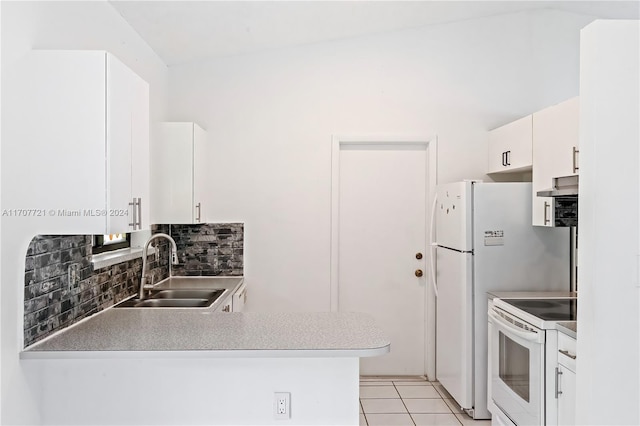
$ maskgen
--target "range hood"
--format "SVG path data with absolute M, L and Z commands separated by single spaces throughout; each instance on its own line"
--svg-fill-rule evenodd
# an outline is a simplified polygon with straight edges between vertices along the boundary
M 571 176 L 565 176 L 561 177 L 553 178 L 553 187 L 549 189 L 537 192 L 537 196 L 542 197 L 578 197 L 579 179 L 578 175 L 573 175 Z
M 578 194 L 579 180 L 577 175 L 553 178 L 552 182 L 553 187 L 547 190 L 537 192 L 536 195 L 540 197 L 552 197 L 551 203 L 544 201 L 545 209 L 545 225 L 549 224 L 553 227 L 573 227 L 578 226 Z M 551 206 L 552 214 L 547 217 L 547 208 Z

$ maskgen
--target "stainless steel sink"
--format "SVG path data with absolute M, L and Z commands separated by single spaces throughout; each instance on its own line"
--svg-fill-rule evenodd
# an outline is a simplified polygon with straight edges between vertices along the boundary
M 149 308 L 166 307 L 184 308 L 191 307 L 206 307 L 210 305 L 207 299 L 145 299 L 136 303 L 133 307 L 147 307 Z
M 160 290 L 152 291 L 149 298 L 154 299 L 209 299 L 213 297 L 214 299 L 224 292 L 224 290 L 211 290 L 189 289 L 171 289 L 167 290 Z
M 115 308 L 203 308 L 211 306 L 226 290 L 175 289 L 168 290 L 153 290 L 148 298 L 142 299 L 135 297 L 124 301 L 115 306 Z

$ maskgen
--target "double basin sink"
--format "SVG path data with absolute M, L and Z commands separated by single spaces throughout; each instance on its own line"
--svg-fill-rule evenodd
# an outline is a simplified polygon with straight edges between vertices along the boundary
M 210 306 L 226 291 L 221 289 L 217 290 L 185 289 L 183 290 L 169 289 L 171 290 L 152 290 L 149 296 L 145 299 L 133 298 L 127 300 L 115 306 L 117 307 L 151 308 L 158 307 L 172 307 L 177 308 L 196 307 L 205 308 Z
M 227 292 L 240 282 L 243 278 L 219 277 L 170 277 L 161 282 L 152 289 L 147 297 L 143 299 L 135 297 L 126 300 L 116 305 L 115 308 L 209 308 Z

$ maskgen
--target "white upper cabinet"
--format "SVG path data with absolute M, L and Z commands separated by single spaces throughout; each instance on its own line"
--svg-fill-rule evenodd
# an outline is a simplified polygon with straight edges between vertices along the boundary
M 5 148 L 16 161 L 3 163 L 5 176 L 14 176 L 20 183 L 21 191 L 3 195 L 3 204 L 9 208 L 42 210 L 44 214 L 29 219 L 43 233 L 119 233 L 148 228 L 149 162 L 149 85 L 111 54 L 104 51 L 52 51 L 33 51 L 24 57 L 15 74 L 10 75 L 11 83 L 10 96 L 14 101 L 9 116 L 13 128 L 21 128 L 19 135 L 13 133 Z
M 533 158 L 532 181 L 532 218 L 534 226 L 554 226 L 555 221 L 553 207 L 553 199 L 548 197 L 537 197 L 536 192 L 549 189 L 553 186 L 553 178 L 579 174 L 579 98 L 576 97 L 547 108 L 533 114 Z
M 489 134 L 489 142 L 488 173 L 521 172 L 531 170 L 532 164 L 532 116 L 530 115 L 490 131 Z
M 148 85 L 123 64 L 108 53 L 107 58 L 107 131 L 106 135 L 107 171 L 107 205 L 112 209 L 128 209 L 130 215 L 120 216 L 116 213 L 107 215 L 107 229 L 116 232 L 144 229 L 149 229 L 149 206 L 145 205 L 149 202 L 149 120 Z
M 205 195 L 207 157 L 206 148 L 206 132 L 196 124 L 191 122 L 168 122 L 159 124 L 158 138 L 154 141 L 152 149 L 152 188 L 154 196 L 153 215 L 153 223 L 188 224 L 204 223 L 206 210 Z

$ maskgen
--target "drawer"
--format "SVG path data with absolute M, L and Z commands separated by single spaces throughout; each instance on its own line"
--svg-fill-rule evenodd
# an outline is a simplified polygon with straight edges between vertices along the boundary
M 558 332 L 558 363 L 563 365 L 574 372 L 575 372 L 576 360 L 577 355 L 576 348 L 576 339 L 573 338 L 561 332 Z

